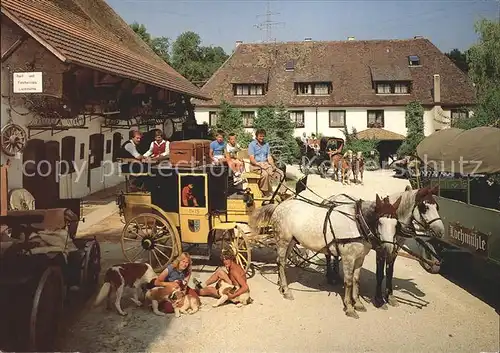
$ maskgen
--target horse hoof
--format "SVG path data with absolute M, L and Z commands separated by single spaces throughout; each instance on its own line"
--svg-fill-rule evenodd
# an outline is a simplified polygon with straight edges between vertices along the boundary
M 365 306 L 360 302 L 356 302 L 354 305 L 354 309 L 357 311 L 362 312 L 366 312 L 367 310 Z
M 351 308 L 351 309 L 346 310 L 346 316 L 357 319 L 359 319 L 359 316 L 354 309 L 355 308 Z
M 284 293 L 283 294 L 284 298 L 288 300 L 294 300 L 294 298 L 291 292 L 286 292 Z
M 387 308 L 383 299 L 378 297 L 375 297 L 373 301 L 373 305 L 377 308 L 388 309 Z M 385 308 L 384 307 L 385 305 Z
M 399 302 L 397 300 L 394 296 L 389 296 L 387 299 L 387 303 L 391 306 L 395 307 L 399 306 Z

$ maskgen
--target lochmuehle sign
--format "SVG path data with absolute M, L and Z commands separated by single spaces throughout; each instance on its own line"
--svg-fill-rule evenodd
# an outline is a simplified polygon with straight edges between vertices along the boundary
M 488 236 L 485 234 L 473 229 L 467 228 L 462 226 L 457 223 L 449 223 L 448 236 L 450 237 L 450 241 L 459 246 L 464 247 L 477 254 L 482 256 L 487 257 L 488 253 Z

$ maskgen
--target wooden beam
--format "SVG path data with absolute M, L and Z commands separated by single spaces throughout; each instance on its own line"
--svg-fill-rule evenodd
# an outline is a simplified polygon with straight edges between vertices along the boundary
M 146 92 L 146 85 L 142 83 L 138 83 L 133 89 L 132 92 L 132 94 L 145 94 Z
M 27 38 L 27 37 L 23 35 L 15 42 L 3 53 L 1 55 L 1 61 L 2 63 L 10 57 L 19 47 Z

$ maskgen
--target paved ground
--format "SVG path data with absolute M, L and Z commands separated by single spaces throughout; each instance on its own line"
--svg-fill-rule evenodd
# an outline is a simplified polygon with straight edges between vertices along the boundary
M 75 323 L 68 328 L 63 338 L 62 351 L 150 351 L 207 352 L 425 352 L 493 352 L 499 349 L 499 315 L 491 306 L 442 276 L 428 274 L 415 261 L 405 258 L 398 258 L 395 269 L 395 293 L 400 303 L 399 307 L 390 307 L 386 310 L 374 308 L 369 302 L 374 292 L 375 282 L 373 252 L 367 257 L 361 277 L 361 293 L 365 299 L 368 312 L 360 314 L 360 319 L 356 320 L 344 316 L 341 298 L 343 287 L 327 285 L 323 275 L 290 267 L 287 273 L 296 300 L 289 302 L 280 296 L 276 283 L 277 279 L 274 253 L 270 250 L 253 252 L 257 271 L 249 281 L 254 301 L 252 305 L 242 308 L 229 305 L 213 309 L 213 300 L 203 298 L 204 305 L 199 313 L 177 319 L 172 316 L 158 317 L 146 308 L 134 308 L 131 302 L 123 301 L 129 314 L 126 318 L 104 308 L 86 308 Z M 308 185 L 323 197 L 343 192 L 367 199 L 374 199 L 375 192 L 384 195 L 403 190 L 408 181 L 391 178 L 390 172 L 366 172 L 364 186 L 342 186 L 338 183 L 311 174 Z M 103 268 L 124 260 L 117 242 L 123 224 L 115 214 L 84 232 L 97 235 L 101 241 L 103 253 Z M 197 265 L 195 275 L 203 280 L 214 270 L 215 266 Z

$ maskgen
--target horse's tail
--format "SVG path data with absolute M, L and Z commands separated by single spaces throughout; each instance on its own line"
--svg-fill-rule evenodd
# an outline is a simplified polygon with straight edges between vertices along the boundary
M 255 209 L 250 218 L 249 226 L 254 234 L 259 234 L 258 229 L 261 223 L 269 223 L 278 204 L 269 204 L 256 209 Z

